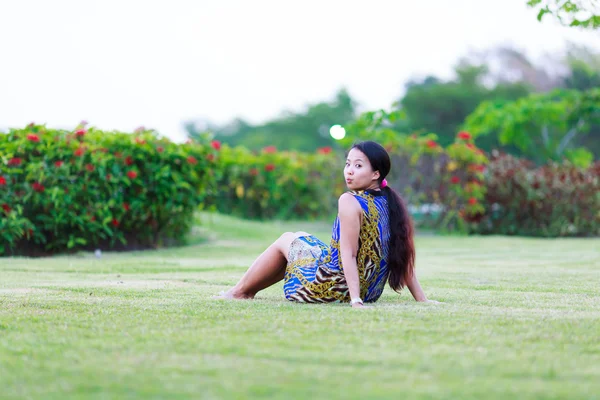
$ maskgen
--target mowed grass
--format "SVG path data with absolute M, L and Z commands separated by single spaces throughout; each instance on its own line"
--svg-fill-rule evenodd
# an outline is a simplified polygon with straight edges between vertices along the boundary
M 428 297 L 445 302 L 439 305 L 415 303 L 408 292 L 398 295 L 388 289 L 371 309 L 355 310 L 346 305 L 300 305 L 284 300 L 281 283 L 263 292 L 253 301 L 216 301 L 210 297 L 234 284 L 259 253 L 284 231 L 307 230 L 328 242 L 331 225 L 319 223 L 262 223 L 242 221 L 228 217 L 202 215 L 208 229 L 195 230 L 189 246 L 164 250 L 126 253 L 83 254 L 40 259 L 0 258 L 0 399 L 55 399 L 78 398 L 103 399 L 201 398 L 206 399 L 246 398 L 437 399 L 600 399 L 600 239 L 541 240 L 524 238 L 421 236 L 417 238 L 418 274 Z

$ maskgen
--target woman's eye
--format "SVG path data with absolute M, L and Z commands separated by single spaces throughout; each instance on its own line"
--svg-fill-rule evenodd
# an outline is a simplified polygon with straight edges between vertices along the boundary
M 356 164 L 355 167 L 359 168 L 362 166 L 360 164 Z

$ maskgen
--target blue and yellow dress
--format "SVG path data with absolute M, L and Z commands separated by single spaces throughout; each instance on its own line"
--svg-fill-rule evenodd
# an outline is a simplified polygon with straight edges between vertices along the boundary
M 315 303 L 336 302 L 349 302 L 350 298 L 347 283 L 344 275 L 339 245 L 340 233 L 339 216 L 334 222 L 331 241 L 329 247 L 313 235 L 298 237 L 291 243 L 284 280 L 284 293 L 286 298 L 291 301 Z M 357 258 L 361 298 L 366 302 L 375 302 L 381 295 L 388 277 L 387 263 L 389 236 L 389 215 L 387 199 L 383 192 L 375 190 L 349 191 L 362 206 L 363 216 L 360 229 Z

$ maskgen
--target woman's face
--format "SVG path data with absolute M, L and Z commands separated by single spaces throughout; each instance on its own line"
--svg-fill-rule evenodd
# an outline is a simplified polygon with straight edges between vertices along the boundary
M 356 148 L 352 148 L 348 154 L 344 171 L 344 175 L 347 186 L 350 190 L 363 190 L 376 188 L 380 187 L 377 181 L 380 175 L 379 171 L 373 171 L 372 167 L 366 155 Z

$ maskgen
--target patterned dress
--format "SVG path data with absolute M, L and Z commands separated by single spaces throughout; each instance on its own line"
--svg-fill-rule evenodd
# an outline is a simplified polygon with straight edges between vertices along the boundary
M 339 245 L 340 231 L 339 216 L 334 223 L 330 245 L 328 246 L 313 235 L 298 237 L 291 243 L 284 280 L 284 293 L 286 298 L 291 301 L 316 303 L 335 302 L 349 302 L 350 298 L 347 283 L 344 275 Z M 387 263 L 389 231 L 389 214 L 386 196 L 382 191 L 370 190 L 366 191 L 349 191 L 361 204 L 363 215 L 360 230 L 357 257 L 361 299 L 366 302 L 375 302 L 382 294 L 388 275 Z

